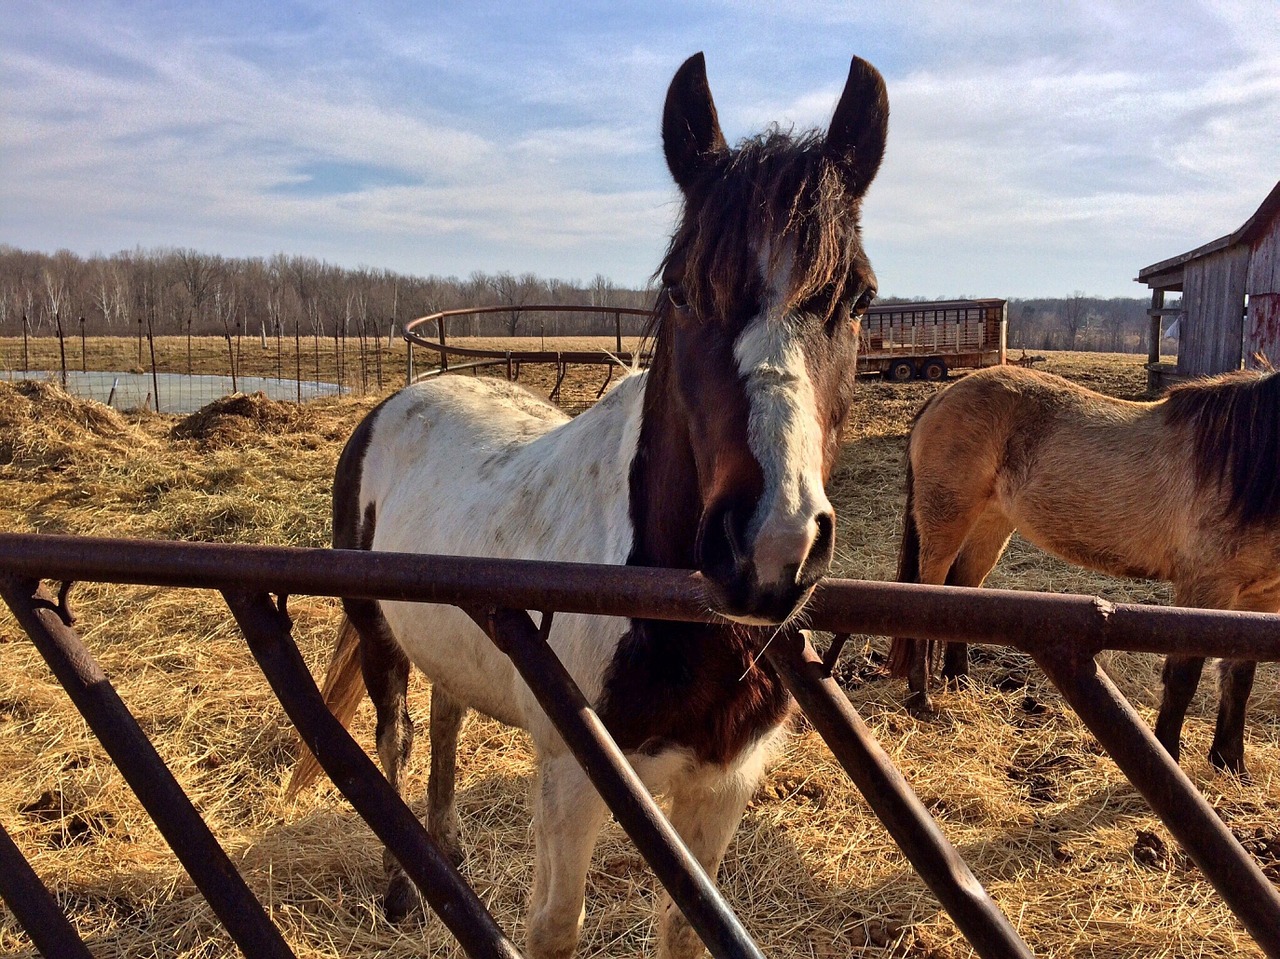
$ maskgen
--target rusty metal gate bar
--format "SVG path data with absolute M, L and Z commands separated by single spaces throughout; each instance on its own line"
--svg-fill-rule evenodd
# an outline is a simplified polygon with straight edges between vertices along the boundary
M 1267 956 L 1280 956 L 1280 921 L 1276 920 L 1280 896 L 1250 856 L 1234 854 L 1239 842 L 1142 721 L 1091 654 L 1036 653 L 1036 661 L 1072 707 L 1225 899 Z
M 262 670 L 293 724 L 338 788 L 396 858 L 430 905 L 471 957 L 490 959 L 518 959 L 520 954 L 473 891 L 377 767 L 328 710 L 290 634 L 291 624 L 285 611 L 275 606 L 263 592 L 227 591 L 223 595 Z
M 448 603 L 475 608 L 476 603 L 697 621 L 710 619 L 698 577 L 679 571 L 386 554 L 11 535 L 0 535 L 0 569 L 53 578 L 260 590 L 264 581 L 283 591 Z M 1002 643 L 1043 655 L 1044 636 L 1058 632 L 1067 653 L 1044 667 L 1064 680 L 1063 694 L 1084 704 L 1086 723 L 1105 721 L 1146 729 L 1096 668 L 1092 677 L 1063 668 L 1065 660 L 1092 663 L 1092 653 L 1105 647 L 1150 652 L 1183 652 L 1261 660 L 1280 660 L 1276 616 L 1106 604 L 1090 597 L 1053 596 L 997 591 L 834 581 L 823 584 L 809 609 L 814 628 Z M 1270 955 L 1280 955 L 1270 931 L 1280 930 L 1280 898 L 1229 831 L 1174 827 L 1168 803 L 1155 808 Z M 1189 809 L 1213 817 L 1211 808 L 1172 762 L 1141 765 L 1134 757 L 1132 730 L 1122 736 L 1099 737 L 1131 778 L 1143 770 L 1158 781 L 1136 784 L 1141 791 L 1183 793 Z M 1109 720 L 1097 695 L 1114 700 Z
M 93 959 L 87 948 L 51 893 L 39 878 L 6 831 L 0 825 L 0 898 L 8 903 L 42 955 L 71 959 Z
M 869 730 L 808 641 L 796 631 L 775 638 L 764 653 L 807 716 L 907 858 L 980 956 L 1030 959 L 1032 953 L 944 835 L 936 823 Z
M 61 606 L 35 581 L 0 574 L 0 593 L 101 743 L 233 939 L 247 956 L 274 959 L 295 959 L 294 954 L 233 865 L 79 637 L 64 620 L 70 618 L 65 605 Z
M 717 957 L 761 956 L 759 951 L 705 873 L 666 820 L 572 680 L 532 624 L 526 611 L 492 610 L 471 615 L 510 656 L 616 816 L 705 943 Z M 329 731 L 335 743 L 355 752 L 352 762 L 366 764 L 375 784 L 389 790 L 383 778 L 328 713 L 289 635 L 288 615 L 272 606 L 265 593 L 224 589 L 224 594 L 262 667 L 292 719 L 319 756 L 326 756 L 325 745 L 315 738 L 315 728 Z M 972 937 L 983 957 L 1025 957 L 1030 952 L 934 824 L 929 842 L 913 844 L 921 871 L 945 905 L 960 904 L 968 910 L 960 919 L 961 928 Z M 899 792 L 872 803 L 880 816 L 902 821 L 902 806 L 923 812 L 923 807 L 899 776 Z M 325 765 L 337 783 L 343 784 L 341 768 Z M 480 946 L 493 946 L 492 936 L 482 936 Z M 938 868 L 959 861 L 960 869 Z M 546 564 L 525 564 L 526 571 Z M 86 546 L 84 540 L 63 545 Z M 360 809 L 372 826 L 375 820 Z M 364 562 L 374 557 L 362 552 Z
M 763 959 L 762 953 L 659 808 L 546 640 L 551 614 L 543 613 L 543 630 L 538 630 L 525 610 L 467 611 L 514 664 L 612 812 L 713 956 L 729 959 Z

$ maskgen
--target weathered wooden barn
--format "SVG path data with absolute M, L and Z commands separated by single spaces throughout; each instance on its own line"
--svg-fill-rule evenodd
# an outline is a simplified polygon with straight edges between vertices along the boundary
M 1280 181 L 1255 212 L 1238 230 L 1192 250 L 1141 269 L 1136 280 L 1152 289 L 1148 387 L 1154 392 L 1182 379 L 1260 365 L 1268 361 L 1280 366 Z M 1161 326 L 1173 318 L 1177 319 L 1178 352 L 1176 365 L 1160 363 Z M 1165 307 L 1165 293 L 1182 292 L 1180 307 Z

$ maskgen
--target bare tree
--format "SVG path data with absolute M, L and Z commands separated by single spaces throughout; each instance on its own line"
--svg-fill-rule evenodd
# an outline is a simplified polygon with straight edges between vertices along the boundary
M 1088 312 L 1084 292 L 1077 290 L 1065 302 L 1062 317 L 1064 327 L 1068 337 L 1067 350 L 1075 350 L 1078 334 L 1083 329 L 1087 329 Z
M 506 271 L 489 278 L 490 285 L 499 300 L 500 304 L 509 308 L 505 313 L 507 324 L 507 335 L 515 337 L 522 314 L 522 307 L 528 305 L 543 288 L 541 280 L 533 273 L 525 273 L 517 277 Z
M 62 309 L 66 304 L 67 296 L 67 290 L 65 280 L 56 269 L 51 267 L 44 270 L 44 283 L 48 314 L 55 326 L 59 323 Z

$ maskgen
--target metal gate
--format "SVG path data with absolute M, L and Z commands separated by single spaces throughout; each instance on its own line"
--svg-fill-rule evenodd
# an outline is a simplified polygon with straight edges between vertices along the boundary
M 664 817 L 544 639 L 554 611 L 705 622 L 707 605 L 700 578 L 686 571 L 383 553 L 0 534 L 0 592 L 240 949 L 249 957 L 291 957 L 291 951 L 72 628 L 68 591 L 75 581 L 219 589 L 286 712 L 333 781 L 405 868 L 428 902 L 472 957 L 512 957 L 520 954 L 392 787 L 327 709 L 290 635 L 287 596 L 301 594 L 444 603 L 463 608 L 510 657 L 618 820 L 715 957 L 754 957 L 762 954 Z M 843 634 L 891 634 L 1013 646 L 1032 656 L 1213 884 L 1267 955 L 1280 958 L 1280 895 L 1156 739 L 1093 658 L 1103 649 L 1280 661 L 1280 616 L 1111 604 L 1090 597 L 832 580 L 821 583 L 809 608 L 810 627 L 838 634 L 824 661 L 800 632 L 780 635 L 763 652 L 901 849 L 981 957 L 1028 957 L 1031 952 L 942 833 L 830 675 Z M 91 955 L 65 915 L 9 837 L 0 828 L 0 893 L 43 954 L 59 958 Z M 1041 648 L 1047 631 L 1061 638 L 1051 652 Z M 40 585 L 43 579 L 63 584 L 56 597 Z M 526 610 L 543 612 L 541 633 Z

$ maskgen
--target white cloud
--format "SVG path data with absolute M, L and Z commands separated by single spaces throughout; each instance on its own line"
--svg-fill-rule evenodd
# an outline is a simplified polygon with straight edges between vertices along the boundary
M 1280 21 L 1273 1 L 1096 3 L 924 2 L 852 4 L 799 0 L 781 7 L 753 2 L 649 11 L 654 15 L 597 29 L 585 15 L 557 34 L 500 30 L 464 12 L 403 23 L 382 9 L 312 8 L 285 23 L 268 7 L 249 35 L 230 11 L 205 13 L 220 29 L 195 29 L 179 12 L 150 20 L 128 8 L 17 4 L 22 29 L 0 28 L 0 86 L 4 87 L 0 241 L 41 248 L 109 249 L 166 243 L 233 253 L 287 251 L 429 272 L 500 268 L 641 282 L 656 263 L 676 208 L 659 149 L 658 124 L 665 83 L 686 53 L 704 47 L 725 131 L 733 140 L 774 120 L 804 128 L 827 123 L 854 51 L 878 61 L 888 80 L 893 114 L 888 156 L 866 206 L 865 235 L 886 293 L 1023 295 L 1072 291 L 1139 295 L 1130 279 L 1139 267 L 1236 228 L 1280 175 L 1274 130 L 1280 127 Z M 280 193 L 281 185 L 306 183 L 317 162 L 387 171 L 393 183 L 315 195 Z

